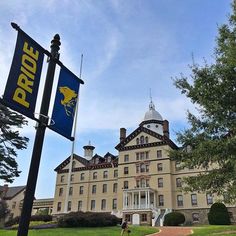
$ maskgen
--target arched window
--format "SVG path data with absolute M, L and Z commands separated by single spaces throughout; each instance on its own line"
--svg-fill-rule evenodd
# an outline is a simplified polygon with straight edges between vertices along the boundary
M 148 142 L 148 137 L 146 135 L 145 140 L 146 145 Z
M 136 139 L 136 144 L 139 145 L 139 138 Z
M 94 172 L 93 175 L 93 179 L 97 179 L 97 172 Z
M 72 163 L 72 169 L 74 169 L 76 164 L 76 162 L 74 160 Z
M 144 144 L 144 136 L 141 136 L 140 139 L 140 144 Z

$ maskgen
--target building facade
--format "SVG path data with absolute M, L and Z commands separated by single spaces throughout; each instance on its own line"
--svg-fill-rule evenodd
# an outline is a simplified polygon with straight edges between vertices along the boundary
M 185 215 L 186 221 L 194 223 L 208 223 L 207 218 L 207 214 L 212 204 L 221 198 L 208 194 L 193 192 L 189 193 L 185 193 L 181 190 L 183 178 L 187 176 L 198 174 L 202 170 L 196 169 L 182 169 L 179 163 L 170 159 L 168 153 L 169 150 L 178 148 L 174 142 L 169 138 L 169 122 L 163 119 L 161 115 L 156 111 L 152 100 L 149 105 L 149 110 L 146 112 L 143 120 L 133 132 L 127 136 L 124 128 L 120 129 L 120 143 L 115 147 L 118 151 L 118 157 L 109 153 L 102 157 L 97 154 L 93 155 L 94 147 L 90 144 L 84 147 L 84 158 L 74 154 L 72 165 L 72 171 L 68 182 L 70 156 L 56 168 L 57 176 L 52 214 L 58 216 L 67 212 L 74 211 L 109 212 L 120 217 L 126 218 L 130 223 L 138 225 L 146 224 L 155 226 L 156 225 L 163 225 L 164 215 L 172 211 L 180 211 Z M 232 216 L 236 213 L 235 208 L 228 206 Z

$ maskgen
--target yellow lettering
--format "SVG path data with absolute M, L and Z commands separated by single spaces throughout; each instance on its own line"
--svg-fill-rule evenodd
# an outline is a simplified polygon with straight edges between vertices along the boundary
M 35 74 L 37 66 L 36 63 L 36 61 L 32 58 L 26 54 L 23 54 L 22 59 L 22 64 L 26 69 L 34 74 Z
M 34 80 L 34 75 L 32 74 L 28 71 L 22 66 L 21 65 L 21 70 L 25 75 L 33 80 Z
M 38 60 L 39 53 L 36 49 L 35 53 L 34 50 L 32 47 L 28 48 L 28 46 L 29 46 L 27 42 L 25 42 L 23 47 L 23 51 L 36 60 Z
M 32 93 L 32 88 L 29 87 L 32 86 L 33 86 L 33 81 L 28 80 L 27 76 L 23 74 L 20 74 L 18 78 L 17 85 L 19 86 L 30 93 Z
M 13 98 L 13 100 L 17 102 L 25 107 L 29 108 L 29 104 L 26 100 L 26 93 L 23 89 L 18 87 L 15 91 Z

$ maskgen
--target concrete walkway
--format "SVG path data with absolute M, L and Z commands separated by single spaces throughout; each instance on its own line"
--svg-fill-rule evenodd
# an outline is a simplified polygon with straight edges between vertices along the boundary
M 153 234 L 147 236 L 184 236 L 191 235 L 192 233 L 192 228 L 188 227 L 159 227 L 160 231 L 160 232 Z

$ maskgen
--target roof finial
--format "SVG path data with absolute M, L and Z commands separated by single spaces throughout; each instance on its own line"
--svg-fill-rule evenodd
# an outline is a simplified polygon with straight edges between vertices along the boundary
M 150 89 L 150 99 L 149 110 L 155 110 L 155 106 L 152 101 L 152 97 L 151 88 Z
M 152 102 L 152 98 L 151 87 L 149 93 L 150 91 L 150 102 Z

